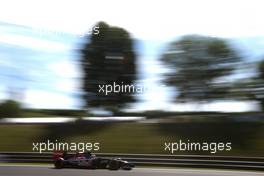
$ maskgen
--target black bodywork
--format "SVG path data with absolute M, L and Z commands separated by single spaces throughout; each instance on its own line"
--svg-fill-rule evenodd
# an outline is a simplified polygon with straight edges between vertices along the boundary
M 56 153 L 53 158 L 54 160 L 54 164 L 55 168 L 59 169 L 64 168 L 77 168 L 96 169 L 103 169 L 116 170 L 120 169 L 127 170 L 131 170 L 134 166 L 135 165 L 127 161 L 123 160 L 119 158 L 102 158 L 91 154 L 90 152 L 86 153 L 67 154 L 66 152 L 63 153 Z

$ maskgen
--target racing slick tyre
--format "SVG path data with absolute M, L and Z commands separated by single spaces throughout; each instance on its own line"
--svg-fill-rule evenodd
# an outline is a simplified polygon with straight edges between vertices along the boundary
M 94 161 L 96 161 L 95 164 L 96 164 L 96 168 L 101 169 L 106 169 L 107 167 L 109 162 L 107 161 L 109 160 L 98 158 Z
M 119 161 L 114 160 L 110 160 L 109 163 L 109 170 L 118 170 L 120 167 Z
M 63 167 L 63 161 L 62 160 L 59 160 L 55 161 L 54 165 L 56 169 L 62 169 Z
M 99 166 L 100 169 L 106 169 L 108 166 L 108 162 L 106 161 L 100 161 Z
M 95 159 L 91 161 L 91 169 L 97 169 L 98 167 L 98 161 Z

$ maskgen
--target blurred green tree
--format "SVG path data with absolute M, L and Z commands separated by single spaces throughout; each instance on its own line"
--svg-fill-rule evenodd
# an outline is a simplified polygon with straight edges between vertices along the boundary
M 264 80 L 264 60 L 260 62 L 259 65 L 258 72 L 259 70 L 259 78 L 262 80 Z
M 259 103 L 262 110 L 263 112 L 264 110 L 264 60 L 258 63 L 258 73 L 257 77 L 256 77 L 252 79 L 247 82 L 244 90 L 246 90 L 250 96 L 247 96 L 252 100 L 257 100 Z
M 17 102 L 13 100 L 7 100 L 1 103 L 0 104 L 0 117 L 20 117 L 22 113 L 21 105 Z
M 253 69 L 257 71 L 257 74 L 251 77 L 249 77 L 245 79 L 239 79 L 232 83 L 231 90 L 229 93 L 229 96 L 237 100 L 244 100 L 257 101 L 259 104 L 263 112 L 264 110 L 264 60 L 262 61 L 255 61 L 253 65 L 249 67 L 255 68 Z
M 97 35 L 94 34 L 89 36 L 85 45 L 82 51 L 81 65 L 83 72 L 83 82 L 82 86 L 84 93 L 83 97 L 87 107 L 102 107 L 108 110 L 113 111 L 117 111 L 124 107 L 129 103 L 135 102 L 135 99 L 132 92 L 112 92 L 107 95 L 101 91 L 99 85 L 113 85 L 114 82 L 120 85 L 131 85 L 136 79 L 136 56 L 134 48 L 134 43 L 129 33 L 125 29 L 117 27 L 110 26 L 104 22 L 98 22 L 95 26 L 99 27 L 99 34 Z
M 177 88 L 178 92 L 177 101 L 184 102 L 206 102 L 211 100 L 222 99 L 226 97 L 229 89 L 229 85 L 226 80 L 225 77 L 231 74 L 235 68 L 236 64 L 240 61 L 240 57 L 237 54 L 234 49 L 232 49 L 224 39 L 195 35 L 188 35 L 181 38 L 181 39 L 170 44 L 168 49 L 162 56 L 162 60 L 169 69 L 169 72 L 165 76 L 165 81 L 167 84 Z

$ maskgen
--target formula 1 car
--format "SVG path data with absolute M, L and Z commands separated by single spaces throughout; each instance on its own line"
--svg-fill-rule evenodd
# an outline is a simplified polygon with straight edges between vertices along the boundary
M 55 152 L 53 155 L 54 164 L 55 168 L 59 169 L 64 168 L 77 168 L 96 169 L 103 169 L 116 170 L 120 169 L 127 170 L 131 170 L 134 166 L 135 165 L 127 161 L 125 161 L 119 158 L 105 158 L 97 157 L 89 152 L 85 153 L 67 154 L 67 152 Z

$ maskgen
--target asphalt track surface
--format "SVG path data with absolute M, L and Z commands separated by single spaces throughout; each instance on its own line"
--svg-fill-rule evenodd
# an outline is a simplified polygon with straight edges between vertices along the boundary
M 173 169 L 143 168 L 136 168 L 131 171 L 117 170 L 119 171 L 99 170 L 73 169 L 55 169 L 51 166 L 38 166 L 6 165 L 0 165 L 0 176 L 173 176 L 229 176 L 263 176 L 264 172 L 260 172 L 238 171 L 212 170 L 182 169 Z

